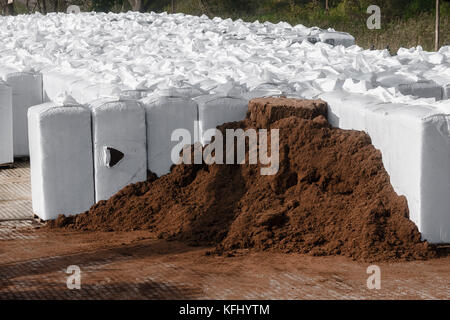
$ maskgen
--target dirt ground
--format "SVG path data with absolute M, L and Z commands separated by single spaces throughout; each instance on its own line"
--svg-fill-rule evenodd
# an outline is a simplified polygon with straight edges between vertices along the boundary
M 343 257 L 314 257 L 305 255 L 270 252 L 243 252 L 231 257 L 207 255 L 209 248 L 189 247 L 181 243 L 160 240 L 148 231 L 122 232 L 85 232 L 60 230 L 50 231 L 42 229 L 42 225 L 31 219 L 29 189 L 29 176 L 28 163 L 17 164 L 15 169 L 0 170 L 0 299 L 450 299 L 450 256 L 426 261 L 377 264 L 381 271 L 381 289 L 368 290 L 366 268 L 371 264 L 355 262 Z M 67 267 L 77 265 L 81 271 L 81 290 L 67 288 Z
M 22 222 L 1 222 L 0 257 L 0 299 L 246 299 L 450 299 L 450 257 L 426 261 L 386 264 L 378 264 L 381 270 L 381 290 L 368 290 L 366 282 L 369 275 L 365 272 L 369 264 L 358 263 L 342 257 L 316 257 L 293 254 L 243 252 L 233 257 L 207 256 L 208 248 L 189 247 L 181 243 L 159 240 L 146 231 L 127 232 L 99 232 L 47 231 L 30 221 Z M 81 270 L 81 290 L 68 290 L 66 283 L 69 276 L 66 272 L 69 265 L 77 265 Z

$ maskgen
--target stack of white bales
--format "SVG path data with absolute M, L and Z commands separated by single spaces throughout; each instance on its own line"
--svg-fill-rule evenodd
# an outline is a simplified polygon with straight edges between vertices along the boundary
M 448 161 L 443 161 L 445 154 L 425 157 L 426 148 L 444 150 L 449 138 L 446 132 L 448 109 L 446 105 L 450 80 L 450 48 L 445 46 L 437 52 L 425 52 L 420 47 L 400 50 L 394 57 L 385 50 L 365 50 L 353 44 L 354 40 L 350 35 L 297 25 L 234 21 L 227 19 L 161 14 L 143 14 L 130 12 L 122 14 L 100 14 L 88 13 L 77 15 L 51 14 L 44 17 L 37 15 L 4 18 L 0 33 L 5 42 L 0 43 L 0 57 L 14 68 L 42 72 L 44 95 L 50 101 L 64 91 L 73 95 L 79 103 L 94 106 L 93 100 L 102 97 L 123 101 L 142 98 L 139 102 L 145 112 L 147 168 L 163 175 L 170 166 L 170 151 L 175 142 L 170 140 L 169 132 L 180 125 L 198 137 L 210 127 L 224 122 L 243 119 L 247 99 L 261 95 L 289 95 L 309 98 L 322 97 L 330 103 L 330 122 L 341 127 L 368 131 L 381 152 L 396 191 L 407 196 L 412 217 L 426 238 L 435 242 L 448 241 L 448 207 L 446 200 L 450 192 L 450 184 L 445 175 L 436 178 L 435 172 L 450 172 Z M 97 195 L 97 199 L 104 198 L 129 180 L 138 167 L 127 167 L 123 180 L 114 178 L 121 165 L 130 151 L 113 146 L 106 136 L 91 139 L 101 141 L 102 154 L 97 147 L 95 182 L 100 186 L 103 181 L 119 181 L 117 185 Z M 390 130 L 397 136 L 383 143 L 383 133 Z M 125 129 L 114 141 L 133 133 Z M 124 155 L 115 165 L 111 166 L 111 160 Z M 407 134 L 414 143 L 404 143 Z M 136 120 L 136 127 L 141 128 L 143 123 Z M 142 135 L 139 139 L 142 150 Z

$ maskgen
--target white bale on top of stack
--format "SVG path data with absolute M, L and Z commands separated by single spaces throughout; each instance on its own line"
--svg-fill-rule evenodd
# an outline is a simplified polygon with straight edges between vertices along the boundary
M 139 103 L 133 100 L 123 100 L 111 98 L 102 98 L 89 104 L 92 114 L 92 132 L 94 155 L 94 164 L 95 198 L 96 202 L 109 199 L 114 194 L 126 185 L 146 180 L 147 176 L 146 133 L 145 112 Z
M 342 45 L 345 47 L 349 47 L 355 44 L 355 38 L 351 35 L 348 33 L 335 31 L 331 29 L 329 31 L 325 31 L 319 34 L 319 39 L 323 42 L 333 45 Z
M 7 164 L 13 162 L 13 137 L 12 104 L 12 88 L 0 79 L 0 143 L 0 164 Z
M 43 103 L 42 94 L 42 78 L 41 74 L 32 72 L 24 72 L 14 68 L 8 67 L 0 67 L 0 79 L 2 79 L 12 88 L 12 107 L 14 156 L 29 156 L 27 122 L 27 111 L 29 107 Z
M 91 119 L 91 114 L 88 109 L 78 104 L 69 97 L 61 97 L 58 102 L 49 102 L 31 107 L 28 111 L 28 122 L 29 130 L 32 197 L 33 212 L 44 220 L 54 219 L 60 214 L 68 215 L 81 213 L 89 209 L 94 203 L 94 188 L 92 152 Z
M 444 97 L 444 91 L 443 87 L 431 80 L 422 80 L 413 83 L 401 84 L 397 86 L 400 92 L 405 95 L 410 95 L 419 97 L 424 98 L 434 98 L 437 100 L 442 100 Z
M 329 108 L 328 117 L 331 124 L 342 129 L 361 130 L 368 133 L 375 147 L 381 150 L 384 167 L 389 174 L 392 186 L 397 193 L 406 196 L 408 203 L 410 219 L 415 222 L 422 234 L 423 238 L 433 243 L 446 243 L 450 242 L 450 174 L 450 117 L 449 113 L 450 107 L 443 104 L 441 109 L 425 105 L 415 105 L 395 103 L 386 103 L 374 96 L 337 91 L 321 94 L 319 97 L 328 103 Z M 442 110 L 447 109 L 445 114 Z
M 203 145 L 210 143 L 212 137 L 206 137 L 205 134 L 208 129 L 213 129 L 224 123 L 243 120 L 245 118 L 248 108 L 248 100 L 244 96 L 245 86 L 237 84 L 233 81 L 228 81 L 228 82 L 213 89 L 210 94 L 195 97 L 194 99 L 198 105 L 198 138 Z
M 43 81 L 43 91 L 44 101 L 51 101 L 59 95 L 66 93 L 74 98 L 78 102 L 82 104 L 87 104 L 94 100 L 105 97 L 119 97 L 121 92 L 119 87 L 113 84 L 93 83 L 87 80 L 88 76 L 83 76 L 57 68 L 48 68 L 41 70 Z
M 200 96 L 194 99 L 198 103 L 199 119 L 198 126 L 199 124 L 198 137 L 200 138 L 200 142 L 204 145 L 209 143 L 211 139 L 205 136 L 205 132 L 209 129 L 213 129 L 224 123 L 243 120 L 246 115 L 248 107 L 248 101 L 242 98 L 225 96 L 218 94 L 208 95 Z
M 196 90 L 176 88 L 172 89 L 157 91 L 140 101 L 145 110 L 146 115 L 147 133 L 147 156 L 148 170 L 160 176 L 169 172 L 172 164 L 171 156 L 172 150 L 179 142 L 171 140 L 172 133 L 177 129 L 185 129 L 190 133 L 192 140 L 196 134 L 196 125 L 198 117 L 198 112 L 197 103 L 190 98 L 201 93 Z

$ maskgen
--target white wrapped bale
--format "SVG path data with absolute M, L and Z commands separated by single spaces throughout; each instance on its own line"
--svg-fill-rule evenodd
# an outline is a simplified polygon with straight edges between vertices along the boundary
M 12 92 L 11 88 L 7 84 L 0 80 L 0 165 L 14 162 L 13 161 L 13 126 L 12 103 Z
M 106 97 L 120 97 L 120 90 L 117 86 L 110 84 L 94 84 L 86 80 L 84 77 L 70 73 L 57 69 L 47 69 L 42 71 L 43 77 L 43 92 L 45 101 L 52 101 L 60 95 L 65 93 L 71 95 L 78 103 L 87 104 L 94 100 Z
M 113 99 L 101 99 L 89 104 L 92 111 L 94 159 L 95 195 L 95 201 L 106 200 L 126 185 L 146 180 L 147 176 L 146 135 L 145 113 L 143 108 L 135 101 L 130 100 L 124 101 Z
M 71 89 L 72 85 L 78 81 L 82 81 L 81 77 L 64 73 L 54 69 L 41 69 L 43 81 L 43 98 L 45 102 L 49 102 L 54 100 L 60 95 L 65 93 L 70 94 Z
M 424 239 L 434 243 L 450 243 L 450 164 L 448 160 L 450 156 L 450 137 L 449 126 L 450 116 L 442 114 L 441 110 L 428 106 L 419 106 L 385 103 L 378 99 L 361 95 L 337 92 L 324 94 L 319 97 L 329 104 L 329 120 L 332 125 L 345 129 L 363 130 L 369 134 L 375 147 L 381 150 L 384 167 L 390 176 L 392 186 L 397 193 L 406 196 L 408 203 L 410 218 L 418 227 Z
M 428 80 L 424 80 L 413 83 L 407 84 L 401 84 L 397 87 L 401 93 L 405 95 L 409 95 L 416 96 L 422 98 L 434 98 L 437 100 L 443 100 L 443 88 L 439 85 L 433 81 Z
M 278 97 L 282 96 L 282 93 L 280 89 L 279 91 L 273 90 L 253 90 L 243 94 L 243 98 L 249 102 L 251 100 L 256 98 L 269 97 Z
M 318 96 L 325 101 L 332 101 L 328 103 L 328 120 L 332 126 L 341 128 L 341 129 L 366 131 L 366 116 L 369 110 L 376 108 L 377 105 L 383 102 L 374 96 L 359 94 L 352 94 L 341 90 L 333 92 L 325 93 Z
M 146 112 L 147 132 L 147 157 L 148 169 L 160 176 L 169 172 L 172 164 L 171 155 L 172 149 L 178 142 L 171 141 L 172 132 L 177 129 L 185 129 L 189 131 L 192 138 L 195 136 L 195 126 L 198 115 L 197 105 L 192 99 L 185 97 L 166 96 L 163 94 L 156 94 L 140 100 Z
M 319 39 L 323 42 L 327 43 L 334 46 L 337 45 L 342 45 L 345 47 L 349 47 L 355 44 L 355 39 L 352 35 L 348 34 L 350 33 L 333 31 L 333 32 L 326 31 L 319 34 Z
M 215 128 L 219 125 L 229 122 L 244 120 L 248 109 L 248 100 L 236 97 L 226 97 L 219 95 L 205 95 L 194 98 L 198 105 L 199 115 L 199 130 L 198 128 L 200 142 L 204 145 L 210 142 L 203 137 L 206 130 Z
M 83 104 L 87 104 L 94 100 L 102 98 L 120 98 L 121 92 L 118 86 L 110 84 L 106 84 L 102 83 L 94 84 L 90 82 L 84 81 L 80 81 L 73 84 L 70 93 L 78 102 Z
M 377 87 L 379 85 L 386 88 L 396 87 L 397 89 L 401 85 L 406 85 L 415 83 L 418 80 L 416 76 L 412 75 L 408 75 L 403 73 L 399 74 L 392 70 L 388 70 L 382 72 L 376 73 L 374 77 L 374 83 Z
M 60 214 L 68 215 L 81 213 L 89 209 L 94 203 L 94 188 L 91 125 L 91 115 L 89 110 L 79 105 L 58 105 L 54 103 L 46 103 L 29 108 L 28 116 L 30 147 L 30 157 L 33 212 L 44 220 L 54 219 Z
M 407 196 L 410 209 L 410 218 L 416 223 L 424 238 L 434 243 L 450 243 L 450 164 L 448 160 L 450 156 L 450 134 L 448 125 L 450 116 L 441 114 L 434 108 L 427 106 L 416 106 L 396 104 L 381 104 L 367 119 L 369 133 L 375 138 L 373 143 L 378 148 L 385 150 L 384 154 L 387 171 L 391 173 L 391 180 L 394 187 L 401 194 Z M 379 118 L 376 122 L 375 117 Z
M 245 92 L 241 95 L 243 99 L 249 101 L 255 98 L 266 97 L 275 97 L 286 96 L 290 94 L 292 90 L 291 90 L 285 86 L 279 85 L 272 83 L 263 83 L 250 90 L 246 92 Z
M 27 111 L 29 107 L 43 103 L 42 94 L 42 75 L 30 72 L 19 72 L 13 69 L 7 68 L 0 68 L 0 76 L 12 89 L 13 130 L 14 150 L 14 156 L 29 156 L 28 139 L 27 116 Z

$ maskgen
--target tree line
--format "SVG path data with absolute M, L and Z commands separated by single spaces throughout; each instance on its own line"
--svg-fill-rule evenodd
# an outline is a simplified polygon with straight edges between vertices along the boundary
M 125 0 L 0 0 L 0 4 L 4 14 L 40 12 L 44 14 L 51 12 L 65 12 L 70 4 L 78 5 L 85 11 L 110 11 L 117 12 L 130 10 L 143 12 L 152 11 L 190 11 L 186 13 L 200 13 L 211 15 L 231 16 L 236 17 L 240 15 L 269 15 L 279 12 L 307 14 L 312 15 L 322 12 L 326 14 L 353 16 L 365 13 L 365 9 L 372 4 L 381 6 L 384 19 L 390 20 L 401 17 L 412 17 L 416 14 L 434 10 L 434 0 L 244 0 Z

